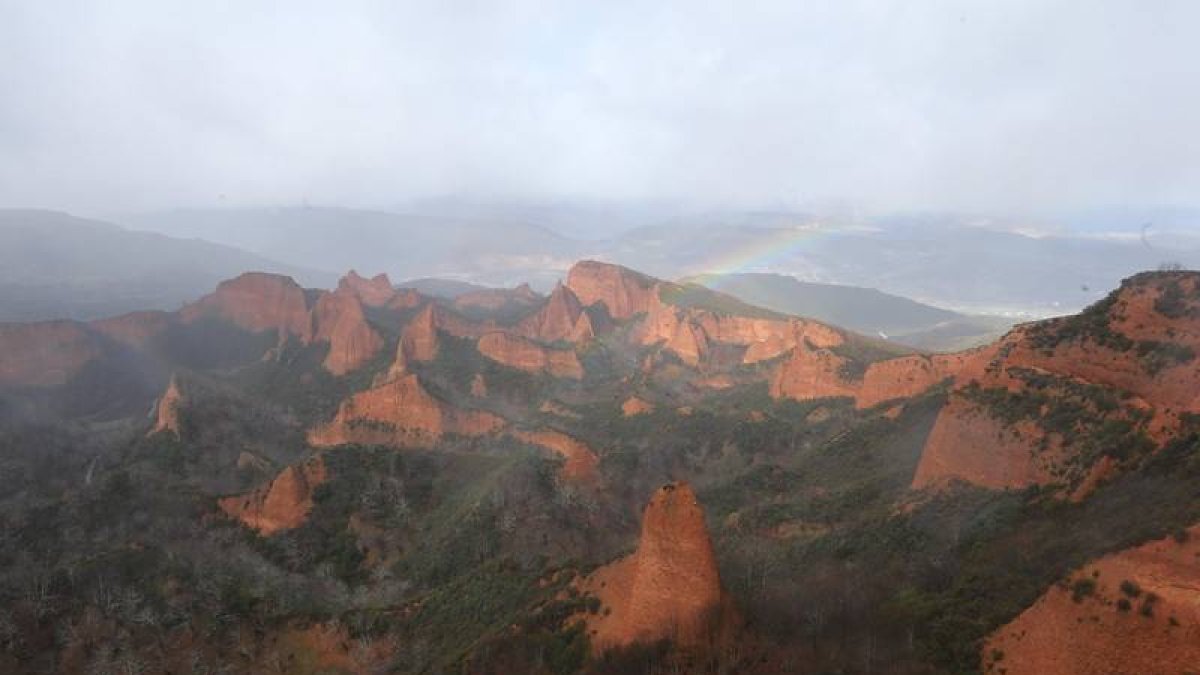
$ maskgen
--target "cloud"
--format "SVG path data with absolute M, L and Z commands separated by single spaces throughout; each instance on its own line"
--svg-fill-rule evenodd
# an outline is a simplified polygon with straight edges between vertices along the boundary
M 72 2 L 0 0 L 0 203 L 108 211 L 187 206 L 317 203 L 374 206 L 444 194 L 511 199 L 670 200 L 697 205 L 795 205 L 838 199 L 877 208 L 950 208 L 1023 212 L 1111 204 L 1188 203 L 1200 181 L 1200 47 L 1191 30 L 1200 20 L 1200 5 L 1191 2 L 1037 1 L 988 2 L 664 3 L 457 2 L 419 3 Z

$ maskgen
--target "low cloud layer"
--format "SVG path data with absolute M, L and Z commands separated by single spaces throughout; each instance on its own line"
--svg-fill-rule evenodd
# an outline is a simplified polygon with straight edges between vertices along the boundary
M 1200 3 L 1099 1 L 750 3 L 414 3 L 76 2 L 0 0 L 0 203 L 107 212 L 186 206 L 317 203 L 375 207 L 436 195 L 535 200 L 666 201 L 701 205 L 796 206 L 835 200 L 881 209 L 943 208 L 1030 212 L 1119 204 L 1190 204 L 1200 183 L 1200 43 Z

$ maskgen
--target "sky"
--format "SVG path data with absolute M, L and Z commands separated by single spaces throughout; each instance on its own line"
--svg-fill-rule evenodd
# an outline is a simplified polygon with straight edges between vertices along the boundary
M 0 206 L 33 206 L 96 213 L 190 207 L 318 204 L 377 208 L 432 197 L 609 203 L 664 202 L 703 207 L 786 208 L 835 203 L 883 211 L 944 209 L 1022 213 L 1132 205 L 1196 206 L 1200 199 L 1200 2 L 1088 0 L 753 2 L 332 2 L 0 0 Z

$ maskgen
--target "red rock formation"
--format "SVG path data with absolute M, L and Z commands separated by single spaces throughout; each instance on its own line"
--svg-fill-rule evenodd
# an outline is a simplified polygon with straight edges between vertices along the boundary
M 428 393 L 415 374 L 403 374 L 371 389 L 355 394 L 342 403 L 334 419 L 327 424 L 309 431 L 309 442 L 315 446 L 330 446 L 353 443 L 404 446 L 430 446 L 447 434 L 484 435 L 504 427 L 503 419 L 485 411 L 458 409 Z
M 651 412 L 655 409 L 654 405 L 636 396 L 631 396 L 622 403 L 622 414 L 627 417 L 645 414 Z
M 283 336 L 294 336 L 306 343 L 311 339 L 312 323 L 304 290 L 289 277 L 273 274 L 253 272 L 220 283 L 215 292 L 183 308 L 179 314 L 182 321 L 188 323 L 207 317 L 220 318 L 251 332 L 276 330 Z
M 1195 563 L 1200 556 L 1200 527 L 1192 527 L 1184 541 L 1168 538 L 1109 555 L 1088 564 L 1051 589 L 1013 621 L 992 634 L 983 647 L 981 658 L 984 671 L 990 674 L 1043 673 L 1069 675 L 1103 675 L 1111 673 L 1137 673 L 1141 675 L 1175 675 L 1194 671 L 1200 662 L 1200 567 Z M 1126 581 L 1136 585 L 1141 592 L 1134 598 L 1119 587 Z M 1076 592 L 1073 587 L 1077 581 L 1093 586 L 1090 592 Z M 1121 611 L 1116 604 L 1121 598 L 1130 603 L 1129 611 Z
M 549 348 L 527 339 L 501 331 L 495 331 L 483 335 L 478 342 L 478 349 L 485 357 L 507 366 L 528 372 L 539 373 L 544 372 L 557 377 L 580 379 L 583 375 L 583 368 L 573 350 Z
M 321 294 L 313 311 L 316 341 L 328 341 L 329 350 L 323 365 L 333 375 L 343 375 L 368 363 L 383 349 L 384 340 L 367 322 L 362 306 L 354 292 L 339 288 L 337 292 Z
M 287 467 L 270 483 L 246 495 L 239 495 L 222 498 L 217 502 L 222 511 L 265 536 L 281 531 L 296 528 L 305 522 L 313 504 L 313 490 L 328 479 L 324 460 L 318 455 L 300 465 Z
M 683 646 L 710 644 L 722 619 L 728 616 L 728 602 L 724 600 L 717 567 L 703 512 L 691 487 L 682 482 L 665 485 L 656 492 L 644 512 L 641 537 L 636 552 L 626 558 L 599 569 L 580 583 L 581 590 L 598 596 L 603 606 L 602 612 L 585 618 L 593 646 L 598 651 L 639 642 L 646 643 L 668 638 Z
M 911 486 L 916 489 L 938 486 L 952 480 L 960 480 L 987 488 L 1000 489 L 1050 483 L 1053 479 L 1052 470 L 1057 457 L 1055 452 L 1038 452 L 1043 435 L 1029 423 L 1012 426 L 1006 425 L 978 406 L 955 395 L 939 415 L 926 443 Z
M 593 327 L 579 300 L 568 287 L 558 284 L 541 309 L 521 321 L 514 331 L 528 338 L 544 342 L 556 342 L 562 340 L 577 342 L 585 341 L 594 337 Z
M 551 450 L 566 459 L 560 474 L 564 479 L 576 482 L 593 483 L 596 479 L 597 469 L 599 461 L 595 453 L 585 444 L 565 434 L 551 430 L 539 430 L 535 431 L 515 431 L 511 434 L 520 441 Z
M 432 361 L 436 356 L 438 349 L 438 316 L 436 305 L 431 302 L 405 326 L 402 332 L 400 343 L 404 359 L 423 362 Z
M 596 303 L 603 303 L 612 319 L 624 320 L 649 310 L 651 302 L 658 296 L 656 280 L 629 269 L 616 265 L 592 261 L 581 261 L 573 266 L 568 273 L 567 286 L 584 306 L 590 306 Z
M 860 385 L 843 374 L 849 360 L 825 349 L 811 349 L 803 345 L 797 345 L 789 358 L 780 365 L 770 384 L 770 392 L 773 397 L 780 398 L 788 397 L 800 400 L 807 400 L 830 397 L 855 397 Z
M 167 330 L 174 318 L 171 313 L 158 311 L 144 311 L 131 313 L 115 317 L 92 321 L 89 325 L 95 330 L 109 338 L 126 346 L 138 349 L 146 347 L 150 340 Z
M 339 281 L 338 290 L 355 296 L 363 305 L 371 307 L 380 307 L 387 306 L 394 298 L 396 291 L 386 274 L 381 273 L 368 280 L 358 275 L 356 271 L 352 270 Z
M 0 385 L 49 387 L 64 384 L 88 363 L 103 353 L 95 335 L 83 324 L 72 321 L 50 321 L 25 324 L 0 324 Z
M 386 306 L 389 309 L 398 311 L 418 307 L 423 303 L 429 301 L 416 290 L 405 288 L 396 290 L 393 296 Z
M 152 435 L 163 432 L 168 432 L 179 438 L 180 434 L 180 423 L 179 410 L 184 399 L 178 383 L 178 378 L 173 375 L 166 390 L 156 403 L 155 408 L 155 424 L 147 435 Z

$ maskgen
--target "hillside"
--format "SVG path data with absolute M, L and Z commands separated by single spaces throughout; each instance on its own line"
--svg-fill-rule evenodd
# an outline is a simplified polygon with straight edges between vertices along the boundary
M 877 335 L 908 346 L 933 351 L 955 351 L 983 344 L 998 337 L 1014 323 L 1001 317 L 971 316 L 935 307 L 873 289 L 802 281 L 786 275 L 759 273 L 700 275 L 685 280 L 719 290 L 751 304 L 788 314 L 808 317 L 867 335 Z
M 1054 672 L 1065 652 L 1088 675 L 1116 662 L 1129 673 L 1190 662 L 1199 592 L 1189 568 L 1200 507 L 1200 272 L 1140 273 L 1079 315 L 1018 326 L 991 344 L 955 354 L 917 353 L 825 323 L 765 309 L 703 286 L 673 283 L 619 265 L 584 260 L 545 296 L 523 285 L 440 298 L 393 286 L 387 276 L 349 273 L 331 290 L 307 289 L 288 276 L 242 273 L 176 311 L 0 326 L 0 541 L 0 670 L 6 672 L 211 671 L 536 673 L 785 672 L 997 673 Z
M 138 310 L 171 310 L 209 290 L 219 281 L 251 268 L 291 274 L 309 283 L 330 283 L 334 276 L 280 263 L 242 250 L 197 239 L 182 239 L 128 230 L 112 224 L 49 211 L 0 209 L 0 321 L 28 321 L 53 318 L 93 319 Z

